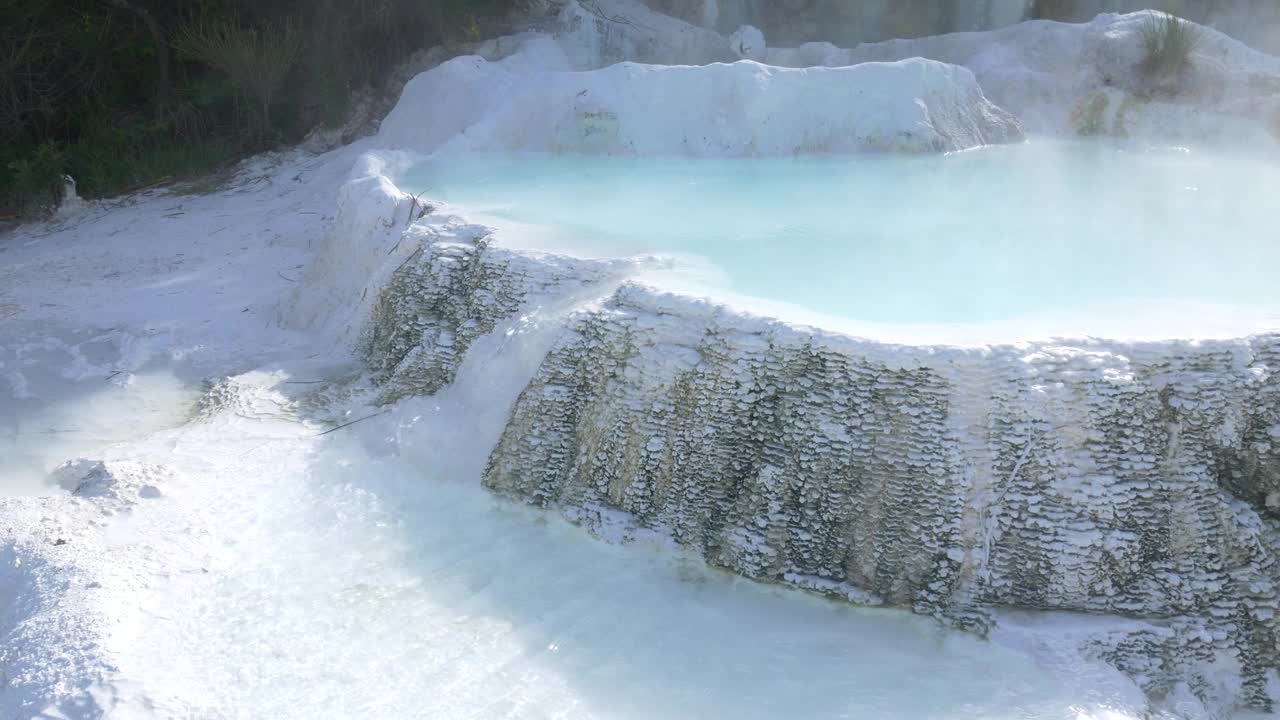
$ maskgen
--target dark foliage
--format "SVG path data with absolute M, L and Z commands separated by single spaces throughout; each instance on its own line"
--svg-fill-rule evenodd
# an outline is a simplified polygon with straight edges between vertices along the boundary
M 514 0 L 0 0 L 0 215 L 39 212 L 56 202 L 63 173 L 75 176 L 82 194 L 92 197 L 117 193 L 164 179 L 203 173 L 282 142 L 294 142 L 316 125 L 339 123 L 345 116 L 353 90 L 374 83 L 393 66 L 421 47 L 476 38 L 486 24 L 509 10 Z M 260 74 L 245 71 L 257 60 L 268 63 Z

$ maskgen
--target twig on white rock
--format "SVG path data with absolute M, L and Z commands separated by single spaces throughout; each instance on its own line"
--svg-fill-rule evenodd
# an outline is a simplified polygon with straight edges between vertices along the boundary
M 383 410 L 383 411 L 354 420 L 335 427 L 317 434 L 317 437 L 326 435 L 333 432 L 337 431 L 366 420 L 383 415 L 389 412 L 389 410 Z

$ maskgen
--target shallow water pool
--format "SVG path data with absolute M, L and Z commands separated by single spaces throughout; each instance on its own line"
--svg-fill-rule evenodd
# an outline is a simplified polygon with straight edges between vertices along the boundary
M 500 326 L 474 343 L 453 382 L 432 396 L 406 398 L 337 432 L 321 435 L 287 421 L 237 415 L 191 424 L 154 443 L 178 475 L 162 501 L 183 502 L 193 513 L 174 521 L 182 535 L 217 539 L 190 567 L 153 583 L 138 604 L 148 615 L 118 660 L 122 675 L 158 717 L 546 718 L 626 720 L 648 718 L 858 718 L 964 720 L 1130 720 L 1141 715 L 1142 694 L 1115 671 L 1055 645 L 1046 663 L 1038 649 L 989 642 L 901 610 L 859 608 L 720 572 L 660 541 L 616 545 L 600 541 L 554 514 L 497 498 L 478 484 L 479 477 L 516 397 L 557 335 L 563 316 L 542 310 Z M 141 512 L 125 535 L 155 536 Z
M 166 716 L 221 717 L 536 718 L 638 720 L 648 718 L 871 718 L 923 720 L 1129 720 L 1137 710 L 1104 692 L 1109 711 L 1087 701 L 1076 677 L 1056 677 L 1025 654 L 901 611 L 861 609 L 753 583 L 655 547 L 602 544 L 553 516 L 499 500 L 475 484 L 441 478 L 435 469 L 392 456 L 372 457 L 345 436 L 336 436 L 317 455 L 308 476 L 273 478 L 270 491 L 239 512 L 208 574 L 194 572 L 162 599 L 147 602 L 159 619 L 144 632 L 142 656 L 122 663 Z
M 178 426 L 190 419 L 200 390 L 180 377 L 171 361 L 125 362 L 118 335 L 93 331 L 29 333 L 7 328 L 0 346 L 0 496 L 59 494 L 72 488 L 60 487 L 59 482 L 76 482 L 76 477 L 60 478 L 57 469 L 63 463 L 81 458 L 102 459 L 104 450 L 115 444 L 138 439 L 159 430 Z
M 914 323 L 987 322 L 1128 300 L 1280 306 L 1280 287 L 1271 280 L 1280 252 L 1274 237 L 1274 199 L 1280 191 L 1280 161 L 1178 148 L 1148 148 L 1105 142 L 1034 141 L 942 156 L 874 156 L 728 160 L 537 155 L 488 155 L 433 158 L 412 168 L 401 181 L 406 188 L 459 207 L 467 215 L 501 228 L 501 242 L 599 257 L 649 252 L 685 256 L 703 283 L 744 295 L 792 303 L 819 312 L 869 322 Z

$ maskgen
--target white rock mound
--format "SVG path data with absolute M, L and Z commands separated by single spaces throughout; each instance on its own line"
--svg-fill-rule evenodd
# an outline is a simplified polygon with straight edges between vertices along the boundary
M 743 25 L 730 35 L 729 41 L 731 50 L 740 58 L 763 62 L 767 55 L 767 48 L 764 34 L 761 30 L 749 25 Z
M 576 69 L 590 69 L 624 61 L 633 61 L 667 64 L 703 64 L 735 60 L 723 35 L 711 29 L 695 26 L 673 17 L 652 10 L 636 0 L 568 0 L 558 18 L 557 38 Z
M 624 63 L 593 71 L 569 72 L 534 68 L 522 52 L 495 64 L 473 56 L 454 59 L 411 80 L 395 110 L 385 119 L 378 141 L 379 147 L 427 152 L 440 150 L 577 152 L 599 154 L 741 157 L 874 151 L 945 152 L 1022 139 L 1022 128 L 1015 118 L 986 99 L 970 70 L 924 59 L 834 68 L 784 69 L 748 62 L 699 66 L 659 66 Z
M 1201 40 L 1175 88 L 1154 88 L 1144 75 L 1141 30 L 1150 17 L 1149 11 L 1122 15 L 1106 14 L 1082 24 L 1032 20 L 996 30 L 871 43 L 844 50 L 829 43 L 810 43 L 793 48 L 770 48 L 764 62 L 786 67 L 835 66 L 923 57 L 964 66 L 973 71 L 984 91 L 994 102 L 1016 114 L 1030 130 L 1055 134 L 1112 135 L 1169 141 L 1224 140 L 1253 142 L 1280 133 L 1280 59 L 1253 49 L 1211 28 L 1196 26 Z
M 106 462 L 80 458 L 62 464 L 54 471 L 54 477 L 59 485 L 78 497 L 106 498 L 114 502 L 115 509 L 122 510 L 134 505 L 138 500 L 161 497 L 162 493 L 159 487 L 167 481 L 170 473 L 164 467 L 128 460 Z

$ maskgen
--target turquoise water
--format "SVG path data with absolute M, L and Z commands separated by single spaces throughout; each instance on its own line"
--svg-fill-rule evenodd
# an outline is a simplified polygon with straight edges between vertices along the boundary
M 1121 300 L 1159 300 L 1270 305 L 1280 300 L 1273 273 L 1280 256 L 1274 203 L 1280 191 L 1280 163 L 1277 159 L 1226 155 L 1175 148 L 1147 149 L 1105 142 L 1037 141 L 929 157 L 879 155 L 832 158 L 728 159 L 629 158 L 543 155 L 489 155 L 434 158 L 412 168 L 401 184 L 503 229 L 500 241 L 602 257 L 647 252 L 692 256 L 723 272 L 709 275 L 734 293 L 794 303 L 816 311 L 867 321 L 933 323 L 1001 320 Z

